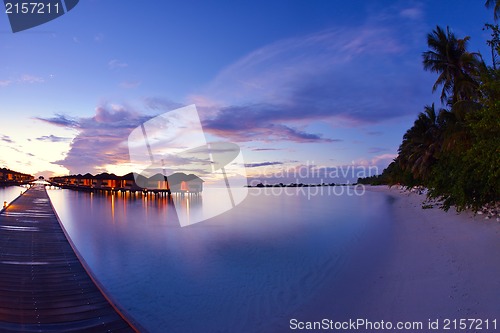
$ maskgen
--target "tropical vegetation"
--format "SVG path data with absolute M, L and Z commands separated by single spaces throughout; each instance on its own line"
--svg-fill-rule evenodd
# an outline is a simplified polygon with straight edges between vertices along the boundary
M 447 210 L 454 205 L 457 210 L 470 209 L 477 210 L 487 204 L 496 203 L 500 200 L 500 101 L 500 32 L 498 24 L 486 24 L 484 29 L 491 32 L 491 39 L 486 42 L 491 50 L 491 63 L 487 64 L 482 55 L 468 50 L 469 37 L 458 38 L 449 27 L 444 28 L 437 26 L 427 37 L 428 51 L 422 53 L 424 69 L 436 73 L 438 77 L 432 88 L 433 92 L 440 90 L 441 107 L 437 107 L 433 104 L 425 106 L 410 129 L 405 133 L 396 158 L 380 176 L 357 180 L 361 183 L 382 184 L 399 184 L 410 187 L 421 186 L 428 188 L 428 197 L 442 202 L 442 207 Z M 493 9 L 495 22 L 500 18 L 500 0 L 487 0 L 485 6 Z

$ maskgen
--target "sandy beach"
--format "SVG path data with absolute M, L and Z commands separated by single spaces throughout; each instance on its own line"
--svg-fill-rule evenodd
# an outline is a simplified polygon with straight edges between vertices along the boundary
M 484 216 L 466 212 L 458 214 L 451 208 L 447 213 L 438 208 L 421 209 L 424 195 L 399 191 L 395 186 L 391 189 L 380 187 L 369 190 L 382 191 L 390 194 L 395 200 L 394 205 L 395 220 L 392 249 L 386 263 L 381 265 L 379 273 L 367 301 L 366 306 L 374 316 L 388 316 L 396 319 L 418 317 L 459 319 L 465 318 L 500 319 L 500 227 L 500 223 L 493 219 L 485 220 Z M 414 313 L 415 309 L 419 309 L 420 315 Z
M 425 196 L 402 191 L 394 187 L 376 186 L 365 190 L 385 193 L 392 202 L 392 213 L 394 218 L 381 233 L 389 232 L 389 237 L 375 236 L 369 243 L 362 243 L 347 262 L 340 276 L 312 302 L 300 310 L 299 320 L 311 321 L 324 319 L 345 320 L 363 318 L 375 321 L 421 321 L 425 328 L 414 332 L 432 332 L 425 326 L 430 321 L 440 320 L 441 329 L 445 319 L 465 319 L 500 320 L 500 223 L 493 219 L 484 219 L 484 215 L 475 215 L 470 212 L 457 213 L 453 210 L 446 212 L 438 208 L 421 209 Z

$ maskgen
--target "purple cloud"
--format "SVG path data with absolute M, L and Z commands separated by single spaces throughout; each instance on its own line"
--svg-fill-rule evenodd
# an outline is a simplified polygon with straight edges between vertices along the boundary
M 96 109 L 95 115 L 92 117 L 70 118 L 64 115 L 57 115 L 51 118 L 37 118 L 37 119 L 56 126 L 75 129 L 79 132 L 70 145 L 70 150 L 64 159 L 59 161 L 53 162 L 69 169 L 71 173 L 99 172 L 105 165 L 117 165 L 129 163 L 128 149 L 126 143 L 128 136 L 132 130 L 144 122 L 151 118 L 151 116 L 142 115 L 134 111 L 118 107 L 101 106 Z M 49 140 L 55 137 L 48 136 Z
M 57 114 L 53 117 L 49 118 L 37 117 L 35 117 L 35 119 L 61 127 L 70 128 L 78 128 L 79 124 L 77 120 L 73 119 L 61 114 Z
M 64 142 L 71 141 L 71 138 L 59 137 L 60 136 L 51 135 L 47 135 L 49 136 L 43 136 L 35 139 L 39 141 L 52 142 Z
M 7 142 L 5 143 L 13 144 L 14 142 L 11 138 L 10 136 L 6 135 L 0 135 L 0 141 Z
M 379 147 L 371 147 L 368 149 L 368 153 L 373 154 L 377 154 L 385 152 L 388 152 L 389 150 L 390 149 Z
M 124 81 L 120 83 L 120 87 L 126 89 L 132 89 L 136 88 L 141 85 L 142 82 L 138 80 L 134 80 L 136 81 Z
M 374 124 L 398 117 L 417 113 L 422 101 L 430 96 L 427 81 L 432 81 L 420 67 L 420 44 L 414 46 L 414 34 L 421 29 L 418 23 L 418 8 L 395 9 L 390 13 L 384 14 L 384 19 L 374 20 L 356 27 L 334 28 L 307 35 L 279 41 L 256 50 L 226 68 L 201 92 L 193 96 L 193 100 L 205 102 L 197 105 L 203 112 L 204 124 L 208 130 L 217 135 L 225 135 L 236 141 L 257 140 L 265 141 L 274 140 L 301 142 L 329 142 L 333 140 L 323 133 L 311 134 L 303 130 L 312 122 L 324 121 L 333 126 L 357 126 Z
M 366 132 L 367 135 L 374 136 L 379 136 L 383 135 L 383 132 L 379 131 L 370 131 Z
M 122 61 L 120 61 L 116 59 L 113 59 L 109 61 L 108 64 L 109 69 L 113 69 L 122 68 L 128 67 L 128 64 Z
M 255 151 L 278 151 L 283 149 L 273 148 L 254 148 L 250 150 Z
M 71 174 L 84 173 L 93 173 L 102 172 L 105 167 L 111 165 L 126 165 L 130 163 L 127 141 L 131 131 L 156 115 L 146 115 L 121 107 L 99 106 L 92 117 L 71 118 L 61 114 L 51 118 L 36 118 L 42 121 L 56 126 L 75 129 L 79 132 L 70 144 L 70 149 L 64 159 L 53 162 L 69 169 Z M 166 162 L 165 171 L 170 174 L 182 170 L 186 166 L 191 166 L 189 171 L 202 175 L 210 172 L 197 166 L 210 165 L 206 160 L 201 160 L 198 156 L 180 155 L 176 156 L 165 155 Z M 36 140 L 58 142 L 67 139 L 51 135 L 38 138 Z M 152 166 L 155 170 L 160 166 Z
M 245 164 L 245 167 L 250 168 L 260 167 L 265 166 L 282 165 L 283 165 L 283 162 L 262 162 L 258 163 L 253 163 Z
M 405 19 L 417 20 L 423 17 L 424 12 L 422 7 L 421 4 L 416 4 L 412 7 L 404 8 L 400 11 L 400 16 Z
M 27 83 L 31 84 L 36 83 L 42 83 L 46 81 L 42 78 L 37 76 L 26 74 L 25 74 L 21 76 L 18 81 L 21 83 Z
M 153 110 L 157 112 L 166 112 L 182 107 L 183 105 L 179 103 L 177 103 L 165 98 L 153 97 L 148 97 L 143 99 L 143 101 L 147 109 Z
M 221 109 L 214 118 L 208 119 L 203 122 L 204 129 L 218 135 L 229 138 L 234 141 L 241 142 L 248 141 L 253 139 L 270 140 L 285 140 L 297 142 L 330 142 L 341 141 L 337 139 L 325 138 L 320 134 L 312 134 L 287 125 L 281 124 L 287 120 L 292 121 L 302 120 L 304 116 L 303 112 L 295 112 L 295 110 L 289 110 L 289 112 L 284 112 L 278 107 L 271 105 L 260 104 L 241 107 L 230 107 Z M 313 114 L 308 116 L 313 118 Z

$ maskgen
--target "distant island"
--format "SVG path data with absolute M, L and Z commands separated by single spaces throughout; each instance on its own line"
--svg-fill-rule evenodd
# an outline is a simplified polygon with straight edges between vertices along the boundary
M 349 186 L 358 185 L 355 183 L 346 183 L 342 184 L 330 183 L 306 184 L 300 183 L 295 183 L 285 184 L 281 183 L 277 184 L 266 184 L 260 183 L 256 185 L 248 185 L 245 187 L 252 188 L 260 188 L 281 187 L 312 187 L 333 186 Z

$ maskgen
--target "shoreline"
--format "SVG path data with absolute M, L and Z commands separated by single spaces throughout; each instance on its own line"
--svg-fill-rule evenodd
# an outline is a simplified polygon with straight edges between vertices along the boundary
M 405 196 L 411 201 L 413 205 L 419 204 L 421 209 L 426 210 L 430 210 L 437 209 L 442 212 L 446 214 L 453 214 L 457 216 L 462 216 L 458 219 L 463 219 L 465 215 L 468 218 L 480 221 L 481 219 L 486 220 L 491 220 L 491 222 L 500 222 L 500 215 L 489 215 L 483 210 L 475 213 L 471 210 L 467 210 L 459 212 L 457 212 L 453 206 L 446 212 L 439 207 L 439 202 L 426 202 L 426 195 L 413 192 L 409 190 L 399 189 L 397 185 L 390 187 L 387 185 L 365 185 L 365 190 L 372 192 L 382 192 L 392 196 L 396 198 L 399 196 Z M 422 208 L 423 204 L 429 205 L 430 203 L 431 207 Z
M 424 329 L 417 332 L 431 332 L 426 327 L 429 320 L 436 321 L 472 318 L 486 320 L 499 320 L 500 308 L 500 255 L 500 223 L 468 211 L 457 213 L 451 209 L 447 212 L 437 207 L 426 209 L 421 208 L 425 196 L 382 186 L 366 187 L 367 191 L 384 193 L 391 204 L 390 221 L 381 226 L 381 231 L 376 230 L 372 238 L 367 238 L 349 258 L 342 275 L 330 282 L 314 300 L 297 311 L 296 319 L 306 321 L 314 321 L 329 318 L 340 321 L 363 319 L 374 321 L 414 321 L 424 323 Z
M 381 277 L 377 288 L 373 289 L 373 299 L 379 299 L 378 306 L 386 309 L 396 317 L 414 317 L 413 309 L 421 309 L 421 315 L 431 318 L 475 318 L 492 319 L 500 313 L 500 278 L 500 257 L 500 224 L 491 219 L 487 219 L 470 211 L 458 212 L 450 209 L 447 213 L 439 208 L 422 209 L 422 202 L 426 196 L 387 188 L 381 190 L 394 198 L 393 213 L 395 218 L 394 233 L 391 255 L 384 268 L 380 270 Z M 409 299 L 413 305 L 411 310 L 405 304 Z

